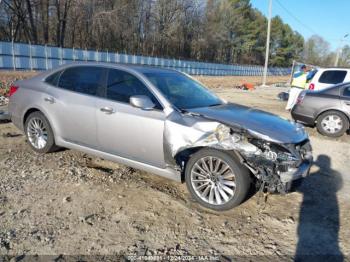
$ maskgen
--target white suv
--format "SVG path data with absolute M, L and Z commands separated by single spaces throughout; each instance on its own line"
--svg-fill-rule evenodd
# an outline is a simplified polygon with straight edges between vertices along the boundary
M 314 90 L 321 90 L 336 84 L 347 82 L 350 82 L 350 68 L 319 68 L 321 69 L 317 69 L 317 71 L 310 82 L 307 87 L 307 89 Z

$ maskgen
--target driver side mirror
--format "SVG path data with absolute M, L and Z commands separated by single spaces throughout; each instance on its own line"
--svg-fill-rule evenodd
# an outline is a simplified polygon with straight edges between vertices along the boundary
M 129 101 L 132 106 L 145 110 L 149 110 L 154 109 L 155 105 L 149 97 L 144 95 L 134 95 L 136 96 L 131 96 Z

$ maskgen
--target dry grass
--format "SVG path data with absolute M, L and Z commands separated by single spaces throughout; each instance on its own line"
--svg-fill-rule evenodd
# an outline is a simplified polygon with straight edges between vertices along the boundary
M 260 76 L 197 76 L 196 79 L 203 83 L 207 86 L 211 88 L 230 88 L 238 86 L 240 86 L 244 83 L 252 83 L 254 86 L 261 85 L 262 81 L 262 77 Z M 289 76 L 272 76 L 267 78 L 267 84 L 281 83 L 285 83 L 289 80 Z
M 13 82 L 23 79 L 31 77 L 37 74 L 37 72 L 33 71 L 0 71 L 0 95 L 6 95 L 9 89 Z

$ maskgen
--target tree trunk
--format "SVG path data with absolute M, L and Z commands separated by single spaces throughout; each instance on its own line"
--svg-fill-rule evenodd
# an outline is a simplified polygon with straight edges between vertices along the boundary
M 31 34 L 33 43 L 37 44 L 38 43 L 37 30 L 35 22 L 34 24 L 33 14 L 32 5 L 30 1 L 31 0 L 26 0 L 27 7 L 29 19 L 30 24 L 31 28 Z

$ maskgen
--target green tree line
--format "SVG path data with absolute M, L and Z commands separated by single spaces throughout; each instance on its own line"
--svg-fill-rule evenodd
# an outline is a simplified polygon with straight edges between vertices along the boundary
M 0 4 L 0 40 L 22 42 L 29 42 L 33 44 L 45 44 L 58 46 L 104 50 L 126 53 L 224 63 L 254 64 L 259 65 L 264 64 L 266 37 L 267 19 L 263 14 L 252 6 L 249 0 L 2 0 Z M 277 16 L 272 19 L 270 66 L 291 66 L 293 59 L 300 60 L 304 59 L 305 54 L 303 37 Z

